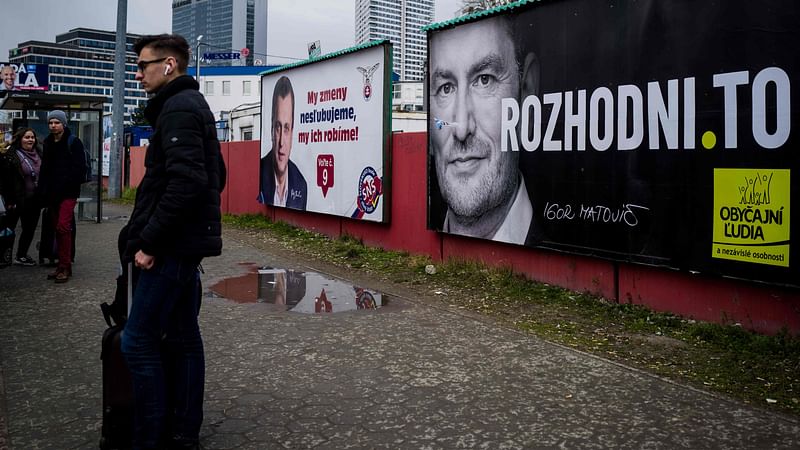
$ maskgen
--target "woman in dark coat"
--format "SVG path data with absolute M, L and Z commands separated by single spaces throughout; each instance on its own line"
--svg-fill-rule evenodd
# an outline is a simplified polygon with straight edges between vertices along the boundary
M 2 179 L 2 193 L 6 203 L 7 213 L 5 220 L 5 226 L 13 230 L 20 221 L 22 229 L 14 263 L 27 266 L 36 266 L 36 261 L 27 254 L 38 225 L 41 207 L 39 199 L 36 193 L 41 167 L 41 152 L 35 131 L 31 128 L 21 128 L 16 132 L 10 145 L 4 152 L 0 153 L 0 179 Z

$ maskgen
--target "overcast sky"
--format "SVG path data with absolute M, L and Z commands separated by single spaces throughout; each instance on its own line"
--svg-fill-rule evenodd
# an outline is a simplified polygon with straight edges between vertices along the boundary
M 323 54 L 352 46 L 354 42 L 354 10 L 355 0 L 268 0 L 268 54 L 301 58 L 307 57 L 306 43 L 320 39 Z M 7 61 L 9 49 L 26 40 L 54 41 L 57 34 L 65 33 L 73 28 L 82 27 L 113 31 L 116 27 L 116 0 L 21 0 L 5 5 L 0 16 L 0 61 Z M 153 34 L 171 31 L 171 0 L 128 0 L 128 33 Z M 452 19 L 462 0 L 436 0 L 436 22 Z M 287 64 L 293 60 L 268 57 L 267 64 Z

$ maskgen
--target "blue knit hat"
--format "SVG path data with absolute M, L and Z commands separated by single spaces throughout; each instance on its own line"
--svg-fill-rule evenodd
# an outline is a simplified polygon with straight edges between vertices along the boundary
M 61 110 L 54 110 L 47 114 L 47 120 L 48 124 L 51 119 L 55 119 L 59 121 L 62 125 L 66 126 L 67 124 L 67 117 L 65 113 Z

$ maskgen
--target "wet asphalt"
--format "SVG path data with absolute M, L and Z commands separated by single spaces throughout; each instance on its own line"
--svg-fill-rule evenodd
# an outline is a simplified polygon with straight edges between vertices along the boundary
M 204 300 L 201 316 L 207 366 L 202 446 L 207 449 L 374 449 L 428 449 L 631 448 L 635 449 L 800 448 L 800 420 L 768 411 L 766 407 L 747 405 L 661 379 L 621 365 L 524 335 L 487 321 L 392 292 L 384 286 L 363 286 L 387 294 L 388 304 L 376 310 L 355 310 L 333 314 L 298 313 L 264 303 L 232 301 L 208 291 L 209 286 L 264 266 L 310 271 L 309 267 L 255 246 L 242 232 L 226 231 L 224 255 L 204 261 Z M 111 299 L 117 270 L 115 237 L 125 221 L 127 208 L 106 204 L 104 223 L 79 222 L 78 249 L 73 279 L 61 286 L 45 280 L 51 268 L 11 266 L 0 270 L 0 449 L 97 449 L 101 423 L 101 382 L 100 341 L 105 325 L 98 304 Z

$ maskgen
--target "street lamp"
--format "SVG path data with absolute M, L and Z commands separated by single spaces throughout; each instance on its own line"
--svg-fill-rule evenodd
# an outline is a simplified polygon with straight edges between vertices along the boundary
M 200 78 L 200 61 L 199 50 L 203 36 L 201 33 L 196 39 L 197 42 L 196 47 L 195 55 L 196 65 L 196 80 L 199 84 Z

